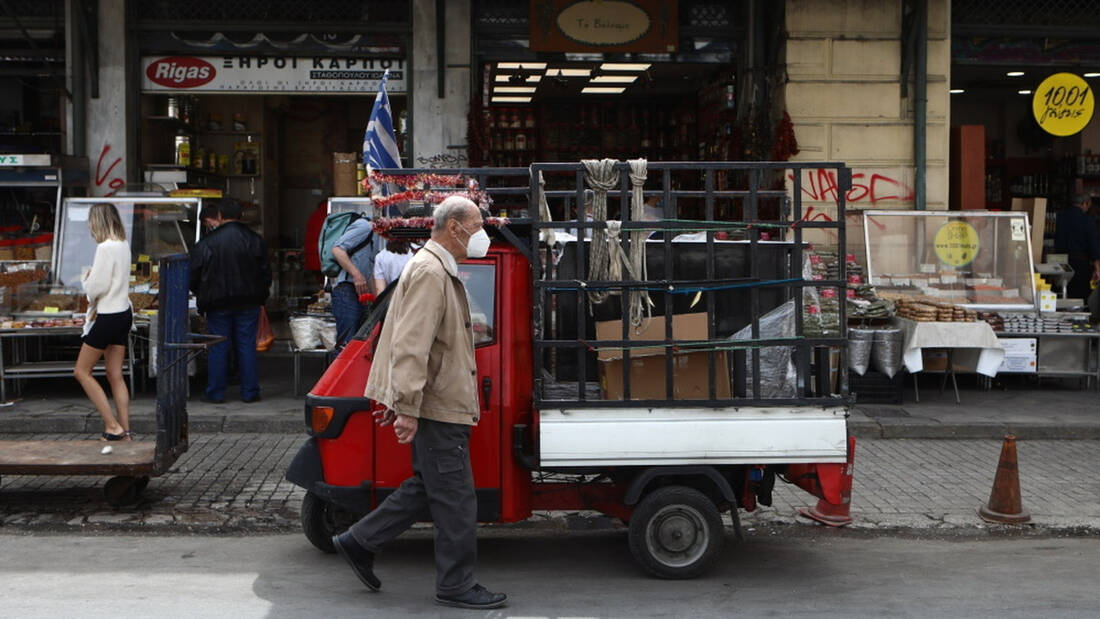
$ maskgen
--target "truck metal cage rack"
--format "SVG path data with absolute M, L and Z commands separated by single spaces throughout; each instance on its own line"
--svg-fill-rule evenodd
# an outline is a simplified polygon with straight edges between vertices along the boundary
M 607 188 L 607 212 L 619 215 L 580 221 L 534 220 L 531 250 L 534 260 L 535 367 L 562 369 L 565 373 L 542 372 L 535 384 L 535 408 L 622 407 L 682 407 L 837 405 L 846 401 L 846 347 L 845 196 L 852 174 L 842 163 L 806 162 L 645 162 L 646 181 L 632 184 L 630 163 L 619 161 L 604 167 L 605 176 L 597 184 Z M 544 190 L 547 201 L 570 193 L 581 205 L 587 188 L 593 188 L 593 168 L 582 163 L 534 163 L 530 168 L 531 212 L 536 214 L 540 183 L 565 189 Z M 838 181 L 836 209 L 832 219 L 808 221 L 802 203 L 802 169 L 835 170 Z M 623 273 L 620 278 L 596 280 L 586 276 L 600 244 L 617 236 L 624 256 L 630 255 L 632 243 L 645 242 L 641 263 L 649 275 Z M 802 278 L 808 229 L 833 234 L 838 258 L 830 279 L 810 280 Z M 838 314 L 832 337 L 808 335 L 804 318 L 803 290 L 831 291 L 837 300 Z M 663 394 L 636 398 L 631 356 L 653 355 L 663 356 Z M 761 361 L 764 354 L 789 350 L 794 388 L 783 394 L 765 393 Z M 706 352 L 706 387 L 703 393 L 677 394 L 676 379 L 680 352 Z M 663 337 L 639 340 L 623 300 L 644 296 L 654 319 L 663 321 Z M 761 319 L 784 303 L 793 304 L 793 333 L 786 337 L 761 337 Z M 674 334 L 674 315 L 691 311 L 706 312 L 706 337 L 679 338 Z M 632 194 L 638 185 L 643 199 L 657 197 L 663 206 L 659 219 L 639 219 L 631 215 Z M 592 241 L 569 243 L 557 249 L 539 241 L 549 231 L 580 231 Z M 621 322 L 614 337 L 596 335 L 592 322 L 601 319 Z M 600 352 L 612 351 L 621 362 L 593 373 Z M 621 387 L 613 398 L 606 392 L 606 380 L 618 378 Z M 676 235 L 695 232 L 696 242 L 686 243 Z M 602 398 L 592 389 L 592 378 L 599 378 Z M 734 333 L 747 329 L 751 337 L 732 339 Z M 784 178 L 789 180 L 791 192 L 781 187 Z M 694 220 L 683 216 L 687 209 L 695 213 Z M 660 240 L 643 240 L 651 234 L 660 235 Z

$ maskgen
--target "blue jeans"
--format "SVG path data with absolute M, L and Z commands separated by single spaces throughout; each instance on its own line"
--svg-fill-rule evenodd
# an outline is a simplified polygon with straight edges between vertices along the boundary
M 241 382 L 240 386 L 241 398 L 245 400 L 257 399 L 260 394 L 258 379 L 256 341 L 258 326 L 259 306 L 251 308 L 238 310 L 218 310 L 208 312 L 206 316 L 208 333 L 225 337 L 225 341 L 217 343 L 210 348 L 208 358 L 208 380 L 205 394 L 208 399 L 221 400 L 225 399 L 230 347 L 235 351 L 239 366 Z
M 331 296 L 332 310 L 336 320 L 336 350 L 341 349 L 354 336 L 360 325 L 364 308 L 359 301 L 359 296 L 353 282 L 341 282 L 333 288 Z

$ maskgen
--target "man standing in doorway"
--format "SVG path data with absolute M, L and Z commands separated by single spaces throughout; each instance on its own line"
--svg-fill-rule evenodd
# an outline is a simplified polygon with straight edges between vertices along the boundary
M 241 204 L 231 198 L 222 198 L 219 207 L 221 224 L 198 242 L 191 252 L 190 288 L 197 298 L 198 310 L 206 315 L 208 333 L 227 338 L 210 348 L 208 359 L 208 382 L 202 401 L 224 403 L 228 370 L 229 350 L 231 346 L 236 354 L 240 372 L 242 401 L 248 403 L 260 400 L 257 365 L 256 342 L 260 308 L 266 301 L 271 283 L 271 276 L 266 247 L 262 238 L 239 220 L 242 214 Z
M 1072 205 L 1059 213 L 1056 226 L 1055 243 L 1055 252 L 1068 254 L 1069 263 L 1075 273 L 1067 288 L 1067 297 L 1087 300 L 1090 294 L 1090 281 L 1100 280 L 1100 240 L 1095 221 L 1087 214 L 1091 204 L 1091 197 L 1085 194 L 1076 194 Z
M 470 312 L 464 285 L 458 277 L 457 260 L 485 256 L 490 244 L 478 207 L 466 198 L 454 196 L 443 201 L 435 211 L 431 238 L 407 265 L 395 287 L 378 343 L 364 395 L 387 407 L 378 420 L 383 425 L 392 424 L 399 443 L 412 443 L 413 476 L 407 479 L 374 510 L 345 532 L 332 538 L 335 546 L 367 587 L 376 592 L 382 584 L 373 571 L 374 555 L 383 545 L 407 529 L 422 513 L 429 512 L 435 525 L 436 602 L 442 605 L 474 609 L 489 609 L 504 606 L 508 596 L 486 590 L 475 580 L 477 504 L 469 451 L 470 430 L 479 417 L 476 368 Z
M 364 305 L 360 300 L 363 294 L 374 293 L 372 278 L 374 270 L 375 251 L 373 245 L 372 222 L 366 218 L 359 218 L 348 226 L 332 248 L 333 259 L 340 265 L 342 271 L 336 276 L 332 291 L 332 308 L 336 321 L 337 334 L 336 339 L 336 349 L 340 350 L 355 333 L 362 319 Z

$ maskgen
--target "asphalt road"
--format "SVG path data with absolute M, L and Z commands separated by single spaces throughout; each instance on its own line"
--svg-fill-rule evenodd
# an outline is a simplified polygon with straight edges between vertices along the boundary
M 481 539 L 479 575 L 484 585 L 510 593 L 511 606 L 496 612 L 457 611 L 434 606 L 431 533 L 421 529 L 394 543 L 380 556 L 377 571 L 384 584 L 380 594 L 367 591 L 338 557 L 317 552 L 299 535 L 239 537 L 183 536 L 85 536 L 40 533 L 0 536 L 1 617 L 276 617 L 659 617 L 802 616 L 825 617 L 891 616 L 912 617 L 1095 617 L 1098 597 L 1095 575 L 1100 539 L 1093 537 L 1070 539 L 1024 535 L 955 538 L 905 537 L 816 529 L 789 536 L 792 530 L 756 530 L 740 545 L 731 539 L 715 571 L 692 581 L 662 581 L 644 577 L 632 563 L 622 531 L 579 533 L 493 531 Z

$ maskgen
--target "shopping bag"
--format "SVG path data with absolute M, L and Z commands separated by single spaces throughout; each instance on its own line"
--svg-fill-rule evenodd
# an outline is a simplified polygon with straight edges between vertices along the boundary
M 256 340 L 256 351 L 261 352 L 269 350 L 274 342 L 275 337 L 265 308 L 261 305 L 259 316 Z

